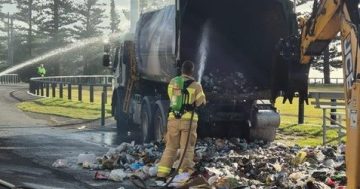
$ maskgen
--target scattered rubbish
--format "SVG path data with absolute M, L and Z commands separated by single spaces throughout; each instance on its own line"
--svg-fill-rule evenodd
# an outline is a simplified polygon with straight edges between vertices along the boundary
M 190 178 L 190 174 L 185 172 L 186 173 L 183 173 L 176 175 L 172 182 L 169 186 L 172 187 L 179 187 L 185 185 L 185 184 Z
M 77 163 L 82 165 L 85 162 L 89 163 L 93 163 L 95 164 L 97 162 L 95 154 L 90 154 L 86 153 L 84 154 L 79 154 L 78 158 L 77 159 Z
M 279 143 L 266 143 L 260 140 L 249 143 L 242 139 L 233 138 L 231 139 L 218 139 L 206 138 L 198 140 L 195 150 L 195 161 L 194 174 L 184 173 L 177 175 L 174 179 L 172 186 L 197 189 L 201 188 L 222 189 L 292 188 L 309 188 L 307 189 L 340 188 L 346 185 L 344 150 L 345 146 L 335 147 L 325 146 L 300 148 L 300 146 L 289 146 Z M 97 170 L 110 170 L 111 172 L 96 171 L 95 179 L 100 180 L 105 180 L 122 181 L 132 176 L 135 176 L 144 180 L 156 177 L 157 169 L 156 165 L 159 161 L 165 146 L 163 143 L 154 143 L 139 145 L 132 143 L 123 143 L 115 148 L 111 148 L 103 156 L 99 157 L 97 162 L 94 154 L 80 154 L 77 161 L 81 163 L 83 168 Z M 157 185 L 162 186 L 165 184 L 158 181 L 153 181 Z
M 95 179 L 98 180 L 108 180 L 109 178 L 110 173 L 108 172 L 100 171 L 96 171 L 95 175 Z
M 144 165 L 142 163 L 136 162 L 137 163 L 132 163 L 130 166 L 130 168 L 134 171 L 139 169 L 143 167 Z
M 77 128 L 78 130 L 82 130 L 88 128 L 84 125 L 82 126 Z
M 150 177 L 153 177 L 157 175 L 157 170 L 158 172 L 157 167 L 151 167 L 150 166 L 149 171 L 148 173 Z
M 100 165 L 96 163 L 91 163 L 87 161 L 85 161 L 82 163 L 82 167 L 86 169 L 99 170 L 103 169 L 102 168 L 102 165 Z
M 53 167 L 58 168 L 63 168 L 67 167 L 67 163 L 68 164 L 67 160 L 63 159 L 59 159 L 55 161 L 52 165 Z
M 304 161 L 307 155 L 307 153 L 303 151 L 302 151 L 298 153 L 297 153 L 296 157 L 294 159 L 293 163 L 296 165 L 302 164 Z
M 123 171 L 125 170 L 120 169 L 116 169 L 111 171 L 109 176 L 109 180 L 118 181 L 123 181 L 127 176 L 128 178 L 128 174 Z

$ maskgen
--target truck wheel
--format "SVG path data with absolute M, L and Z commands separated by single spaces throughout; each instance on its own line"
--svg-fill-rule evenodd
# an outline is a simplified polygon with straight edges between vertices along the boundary
M 155 112 L 154 119 L 154 140 L 157 141 L 161 141 L 164 137 L 166 133 L 167 129 L 166 124 L 166 119 L 160 109 L 161 108 L 157 108 Z
M 122 111 L 122 98 L 124 90 L 120 88 L 116 90 L 116 94 L 114 91 L 113 95 L 119 95 L 120 98 L 116 98 L 116 104 L 115 102 L 113 107 L 114 111 L 114 116 L 116 120 L 116 125 L 118 130 L 123 131 L 127 131 L 130 127 L 129 128 L 128 118 L 126 114 Z M 120 94 L 117 94 L 118 93 Z
M 277 128 L 275 127 L 265 127 L 257 126 L 255 127 L 251 127 L 250 130 L 250 140 L 262 140 L 266 142 L 271 142 L 275 140 L 276 132 Z
M 151 108 L 149 104 L 145 102 L 143 102 L 141 109 L 141 122 L 140 127 L 142 135 L 141 134 L 142 138 L 141 137 L 142 142 L 147 143 L 145 142 L 150 142 L 152 138 L 151 131 L 153 129 L 152 124 L 152 115 Z

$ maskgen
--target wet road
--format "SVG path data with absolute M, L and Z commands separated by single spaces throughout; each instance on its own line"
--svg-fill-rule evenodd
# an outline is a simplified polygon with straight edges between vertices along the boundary
M 16 185 L 24 185 L 39 189 L 46 188 L 50 188 L 54 189 L 61 188 L 118 188 L 122 186 L 126 188 L 134 188 L 130 183 L 119 183 L 107 181 L 97 181 L 93 179 L 95 171 L 85 170 L 76 165 L 76 160 L 79 153 L 95 153 L 98 157 L 107 152 L 108 148 L 119 144 L 124 141 L 131 141 L 133 137 L 128 135 L 127 131 L 122 131 L 118 132 L 112 120 L 107 120 L 107 125 L 101 128 L 98 121 L 87 123 L 79 123 L 79 120 L 72 120 L 54 116 L 47 116 L 22 112 L 16 108 L 16 104 L 21 100 L 29 100 L 34 98 L 25 93 L 26 89 L 26 85 L 12 86 L 2 86 L 0 88 L 0 179 L 1 179 Z M 67 159 L 70 165 L 69 167 L 61 169 L 56 169 L 51 166 L 53 162 L 58 159 Z

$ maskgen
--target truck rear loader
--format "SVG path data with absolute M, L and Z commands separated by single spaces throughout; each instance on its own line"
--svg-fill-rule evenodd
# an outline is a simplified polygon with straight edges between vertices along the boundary
M 196 71 L 195 77 L 202 85 L 208 102 L 205 110 L 199 112 L 199 125 L 198 132 L 200 136 L 221 137 L 240 137 L 270 141 L 274 140 L 276 128 L 280 125 L 280 117 L 273 104 L 277 96 L 282 93 L 286 96 L 292 97 L 295 91 L 306 90 L 308 66 L 296 64 L 292 65 L 286 57 L 286 44 L 281 44 L 281 40 L 298 34 L 296 17 L 293 11 L 292 3 L 288 0 L 224 0 L 220 2 L 216 0 L 177 0 L 175 5 L 171 5 L 159 10 L 142 14 L 137 24 L 136 31 L 130 38 L 117 45 L 106 45 L 103 64 L 112 68 L 115 78 L 112 106 L 114 116 L 117 122 L 117 127 L 124 129 L 131 126 L 139 126 L 142 133 L 141 141 L 146 142 L 161 139 L 166 130 L 169 102 L 167 94 L 167 86 L 172 77 L 178 76 L 182 61 L 190 60 L 195 63 Z

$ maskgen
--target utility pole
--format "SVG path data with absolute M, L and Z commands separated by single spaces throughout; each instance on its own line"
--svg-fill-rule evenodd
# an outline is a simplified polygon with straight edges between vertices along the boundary
M 9 46 L 10 52 L 10 62 L 9 62 L 12 67 L 14 64 L 14 29 L 13 20 L 13 16 L 11 16 L 10 19 L 10 48 Z
M 135 33 L 136 28 L 136 24 L 139 18 L 139 0 L 131 0 L 130 9 L 130 29 L 131 33 Z
M 8 49 L 7 64 L 11 66 L 14 65 L 14 37 L 13 20 L 13 16 L 10 16 L 10 13 L 8 13 L 7 18 L 8 18 L 7 23 L 7 31 L 8 37 L 7 41 Z
M 8 13 L 7 16 L 7 37 L 8 35 L 7 40 L 8 53 L 7 58 L 7 64 L 10 65 L 11 61 L 10 59 L 11 55 L 10 51 L 10 47 L 11 43 L 10 45 L 11 40 L 10 37 L 11 39 L 10 32 L 10 13 Z

